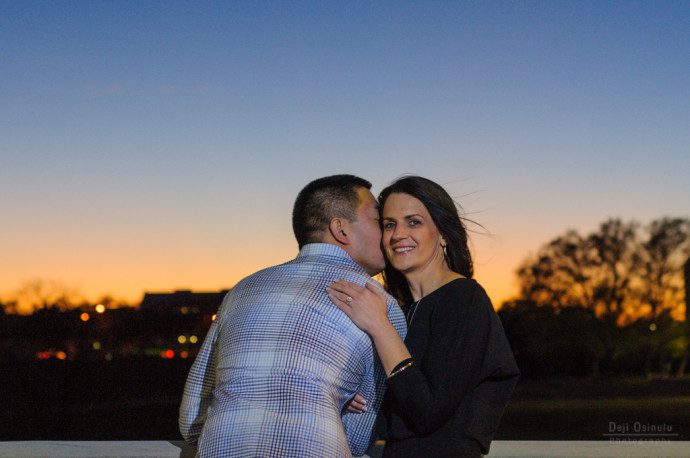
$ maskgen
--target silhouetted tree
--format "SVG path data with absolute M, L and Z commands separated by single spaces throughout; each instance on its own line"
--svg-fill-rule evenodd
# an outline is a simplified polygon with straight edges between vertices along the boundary
M 548 307 L 555 310 L 554 317 L 569 322 L 587 336 L 582 342 L 594 359 L 591 372 L 596 375 L 601 367 L 609 367 L 616 355 L 627 354 L 630 348 L 620 348 L 621 345 L 637 348 L 638 353 L 646 353 L 648 371 L 652 370 L 652 361 L 657 361 L 662 368 L 669 366 L 668 358 L 677 358 L 679 348 L 687 344 L 687 336 L 679 335 L 670 314 L 682 304 L 682 262 L 688 255 L 690 224 L 686 218 L 664 218 L 652 222 L 645 229 L 643 240 L 639 236 L 639 225 L 612 218 L 601 224 L 598 229 L 585 237 L 574 231 L 569 231 L 544 245 L 535 254 L 524 261 L 517 271 L 521 300 L 538 307 Z M 646 323 L 626 328 L 626 333 L 640 332 L 639 340 L 624 338 L 622 326 L 644 317 Z M 589 315 L 583 315 L 575 309 L 588 311 Z M 570 328 L 566 326 L 562 328 L 566 335 Z M 559 313 L 568 309 L 567 316 Z
M 592 306 L 596 314 L 611 326 L 615 327 L 622 319 L 626 311 L 626 300 L 630 298 L 630 284 L 639 261 L 639 256 L 634 223 L 624 223 L 617 219 L 612 219 L 603 223 L 597 232 L 592 233 L 587 239 L 587 244 L 593 251 L 593 264 L 590 270 L 591 275 L 587 280 L 591 285 L 593 291 Z
M 690 353 L 690 258 L 688 258 L 684 265 L 685 305 L 685 324 L 684 328 L 685 348 L 684 356 L 678 369 L 678 376 L 680 377 L 684 376 L 687 365 L 689 353 Z
M 593 252 L 594 263 L 591 270 L 592 275 L 588 278 L 593 292 L 591 306 L 599 320 L 598 333 L 601 339 L 604 349 L 602 357 L 604 364 L 609 365 L 616 350 L 620 332 L 618 325 L 624 321 L 627 313 L 626 302 L 630 303 L 631 296 L 630 287 L 639 259 L 634 223 L 624 223 L 617 219 L 611 219 L 601 225 L 598 232 L 592 234 L 586 239 Z
M 586 242 L 575 231 L 569 231 L 564 236 L 558 237 L 541 248 L 535 257 L 525 261 L 518 269 L 521 297 L 538 305 L 547 305 L 556 309 L 574 305 L 585 307 L 592 302 L 593 291 L 588 286 L 587 280 L 590 276 L 592 261 L 591 257 L 592 251 L 586 246 Z
M 55 308 L 59 310 L 66 310 L 75 306 L 77 302 L 79 295 L 76 290 L 71 289 L 59 282 L 55 281 L 40 279 L 34 279 L 25 282 L 15 291 L 12 300 L 15 304 L 14 313 L 28 314 L 38 309 L 42 309 Z
M 683 279 L 682 272 L 684 263 L 690 253 L 690 220 L 679 218 L 664 218 L 659 220 L 652 221 L 646 229 L 649 237 L 641 243 L 641 261 L 639 265 L 639 271 L 640 281 L 637 287 L 642 301 L 650 307 L 649 317 L 654 320 L 662 310 L 674 308 L 683 301 Z
M 663 218 L 651 222 L 646 229 L 648 238 L 642 242 L 640 247 L 641 261 L 638 267 L 639 279 L 636 290 L 642 305 L 648 307 L 648 317 L 654 329 L 646 352 L 645 371 L 649 376 L 653 369 L 653 360 L 662 357 L 659 361 L 662 370 L 668 366 L 662 355 L 670 356 L 675 354 L 668 347 L 673 341 L 676 351 L 684 342 L 668 330 L 673 322 L 668 314 L 662 319 L 661 314 L 677 307 L 683 300 L 683 279 L 682 274 L 683 264 L 690 252 L 690 220 L 681 218 Z
M 590 311 L 595 319 L 584 322 L 590 327 L 585 331 L 597 337 L 598 341 L 594 346 L 602 351 L 591 351 L 595 361 L 591 370 L 594 375 L 599 373 L 601 360 L 608 361 L 612 358 L 618 338 L 618 325 L 625 314 L 631 278 L 637 262 L 635 224 L 624 223 L 617 219 L 612 219 L 603 223 L 596 232 L 584 238 L 572 230 L 543 246 L 536 255 L 526 260 L 517 271 L 522 297 L 540 306 L 549 306 L 556 309 L 578 307 Z

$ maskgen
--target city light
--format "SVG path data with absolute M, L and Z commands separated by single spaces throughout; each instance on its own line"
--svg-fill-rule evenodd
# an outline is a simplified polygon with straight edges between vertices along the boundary
M 190 354 L 186 351 L 182 351 L 181 353 L 180 351 L 180 357 L 183 359 L 187 359 L 189 355 Z
M 95 350 L 100 350 L 101 348 L 101 343 L 98 341 L 94 341 L 92 344 L 92 348 Z
M 80 315 L 80 317 L 81 321 L 86 322 L 90 319 L 90 317 L 88 313 L 85 312 Z
M 100 314 L 104 313 L 105 309 L 105 306 L 102 304 L 97 304 L 95 308 L 96 312 Z
M 175 353 L 172 349 L 168 349 L 160 352 L 160 357 L 164 359 L 170 359 L 174 358 L 175 354 Z
M 197 343 L 198 339 L 197 336 L 193 335 L 189 338 L 190 343 L 194 344 Z
M 67 360 L 67 353 L 61 350 L 57 351 L 53 349 L 49 349 L 49 350 L 37 352 L 35 354 L 36 359 L 45 360 L 50 359 L 52 356 L 59 360 Z
M 187 340 L 186 336 L 182 335 L 180 335 L 177 340 L 180 344 L 184 344 L 188 341 Z

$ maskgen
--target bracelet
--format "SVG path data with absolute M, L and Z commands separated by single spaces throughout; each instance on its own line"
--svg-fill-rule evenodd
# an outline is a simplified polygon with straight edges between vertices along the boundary
M 413 362 L 411 358 L 402 362 L 389 374 L 387 378 L 389 379 L 405 370 L 413 365 Z
M 391 374 L 395 373 L 404 366 L 413 361 L 413 359 L 412 358 L 408 358 L 399 362 L 392 370 L 390 374 L 393 375 Z

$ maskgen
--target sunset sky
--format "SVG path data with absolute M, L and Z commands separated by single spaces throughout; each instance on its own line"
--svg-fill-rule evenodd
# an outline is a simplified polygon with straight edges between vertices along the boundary
M 224 289 L 260 268 L 290 260 L 297 252 L 289 219 L 295 194 L 314 177 L 351 172 L 373 181 L 375 193 L 401 174 L 418 174 L 440 182 L 490 234 L 473 234 L 477 276 L 497 305 L 515 293 L 514 271 L 519 262 L 545 242 L 571 228 L 587 232 L 610 216 L 647 222 L 658 217 L 690 215 L 690 7 L 686 1 L 504 2 L 193 2 L 88 1 L 50 2 L 0 0 L 0 299 L 10 298 L 27 280 L 54 280 L 92 300 L 105 293 L 137 303 L 145 291 Z

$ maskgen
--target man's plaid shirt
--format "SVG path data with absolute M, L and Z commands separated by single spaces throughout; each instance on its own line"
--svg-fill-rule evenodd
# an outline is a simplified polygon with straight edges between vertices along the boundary
M 227 295 L 192 367 L 185 387 L 179 421 L 183 437 L 190 443 L 197 443 L 200 456 L 302 456 L 337 457 L 363 454 L 371 443 L 373 425 L 380 407 L 385 389 L 386 377 L 369 337 L 355 326 L 348 317 L 330 302 L 325 289 L 333 280 L 344 279 L 363 285 L 375 281 L 339 247 L 329 244 L 307 244 L 296 258 L 287 263 L 260 271 L 242 280 Z M 404 316 L 394 298 L 387 295 L 389 318 L 403 340 L 407 331 Z M 346 402 L 358 393 L 368 400 L 368 412 L 360 414 L 342 413 Z

